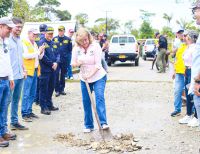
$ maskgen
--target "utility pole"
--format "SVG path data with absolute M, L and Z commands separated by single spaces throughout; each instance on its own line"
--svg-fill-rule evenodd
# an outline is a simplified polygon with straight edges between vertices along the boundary
M 105 11 L 106 13 L 106 36 L 108 32 L 108 20 L 107 13 L 112 11 Z

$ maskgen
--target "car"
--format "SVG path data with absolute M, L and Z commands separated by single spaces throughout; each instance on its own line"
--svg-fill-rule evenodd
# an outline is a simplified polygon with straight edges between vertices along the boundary
M 108 61 L 107 60 L 108 66 L 112 66 L 110 65 L 113 64 L 117 61 L 124 62 L 129 61 L 133 61 L 135 62 L 135 66 L 138 66 L 139 64 L 139 57 L 138 46 L 137 41 L 134 35 L 129 35 L 123 34 L 125 35 L 113 35 L 111 38 L 109 46 L 109 50 Z
M 156 42 L 159 40 L 155 39 L 146 39 L 146 41 L 144 43 L 142 50 L 142 57 L 145 61 L 146 59 L 147 58 L 154 58 L 156 53 L 157 48 L 156 47 Z

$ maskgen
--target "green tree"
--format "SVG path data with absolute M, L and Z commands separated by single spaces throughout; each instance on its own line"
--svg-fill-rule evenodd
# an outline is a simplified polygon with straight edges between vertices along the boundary
M 58 18 L 62 21 L 67 20 L 71 20 L 71 15 L 68 10 L 60 11 L 62 10 L 55 10 L 55 13 Z
M 172 19 L 173 15 L 174 14 L 169 15 L 166 13 L 164 13 L 163 16 L 163 18 L 167 21 L 168 25 L 168 27 L 170 27 L 170 23 Z
M 149 22 L 151 17 L 155 16 L 155 13 L 151 13 L 147 11 L 143 10 L 140 10 L 141 14 L 140 18 L 144 21 L 145 21 Z
M 30 14 L 29 8 L 30 9 L 29 5 L 26 0 L 14 0 L 13 3 L 13 9 L 12 13 L 13 13 L 12 15 L 16 17 L 18 17 L 24 20 L 25 21 L 29 20 Z
M 130 20 L 128 21 L 124 24 L 125 32 L 127 33 L 131 33 L 131 32 L 133 28 L 133 22 L 134 21 Z
M 111 33 L 113 33 L 120 27 L 119 22 L 119 21 L 112 18 L 108 18 L 110 19 L 107 19 L 107 26 L 108 34 Z M 99 18 L 94 22 L 98 24 L 97 26 L 102 27 L 100 29 L 102 30 L 99 32 L 105 32 L 106 30 L 106 18 Z
M 11 12 L 12 4 L 12 0 L 1 0 L 0 3 L 0 17 L 7 16 L 7 14 Z
M 145 21 L 144 20 L 140 28 L 140 38 L 144 39 L 151 38 L 153 37 L 154 33 L 153 29 L 150 24 L 149 22 Z
M 41 18 L 45 19 L 52 20 L 53 16 L 53 14 L 54 16 L 56 11 L 55 7 L 59 7 L 61 3 L 59 1 L 55 0 L 41 0 L 36 4 L 35 9 L 37 13 L 37 10 L 41 10 L 45 13 L 43 15 L 45 15 Z M 42 14 L 40 14 L 41 17 Z
M 88 23 L 88 15 L 85 13 L 80 13 L 76 15 L 75 18 L 79 25 L 83 26 L 84 28 L 85 26 L 85 24 Z
M 165 25 L 162 29 L 161 34 L 169 36 L 167 37 L 169 38 L 174 38 L 174 35 L 171 28 L 166 26 Z
M 131 32 L 132 36 L 133 34 L 138 40 L 139 36 L 139 31 L 136 29 L 132 29 Z
M 180 20 L 176 20 L 176 23 L 183 29 L 192 29 L 190 28 L 194 26 L 194 21 L 187 21 L 186 19 L 180 18 Z

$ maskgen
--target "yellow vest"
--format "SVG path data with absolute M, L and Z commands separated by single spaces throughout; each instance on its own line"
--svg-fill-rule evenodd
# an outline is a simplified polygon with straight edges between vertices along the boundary
M 176 73 L 180 74 L 184 74 L 185 72 L 185 67 L 183 58 L 183 54 L 187 46 L 187 45 L 183 43 L 182 45 L 181 43 L 181 45 L 178 49 L 176 53 L 176 59 L 174 64 L 175 72 Z
M 34 75 L 35 67 L 35 59 L 27 59 L 23 58 L 24 66 L 27 71 L 27 75 L 29 76 L 33 76 Z M 34 48 L 32 44 L 28 41 L 26 40 L 21 41 L 23 42 L 23 44 L 27 47 L 28 51 L 28 53 L 34 53 Z M 37 75 L 40 76 L 40 65 L 38 65 L 38 71 Z

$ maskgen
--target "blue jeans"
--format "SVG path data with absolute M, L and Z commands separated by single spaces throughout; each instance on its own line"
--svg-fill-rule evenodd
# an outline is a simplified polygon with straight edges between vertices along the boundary
M 22 117 L 27 116 L 32 113 L 32 105 L 34 101 L 35 93 L 36 95 L 37 83 L 37 70 L 35 70 L 34 75 L 35 76 L 27 76 L 27 77 L 24 81 L 23 91 L 22 100 L 22 104 L 21 111 Z
M 7 118 L 7 112 L 8 108 L 7 103 L 10 91 L 9 84 L 9 80 L 0 80 L 0 137 L 2 137 L 7 131 L 7 126 L 6 122 Z
M 174 103 L 175 111 L 181 112 L 182 102 L 182 94 L 184 86 L 184 75 L 182 74 L 176 74 L 175 77 L 175 84 L 174 99 Z
M 92 91 L 94 91 L 95 95 L 96 104 L 96 108 L 97 112 L 100 122 L 101 125 L 106 124 L 107 124 L 106 112 L 105 101 L 104 95 L 106 82 L 107 78 L 105 75 L 104 77 L 95 82 L 91 83 L 89 83 L 90 89 Z M 84 110 L 84 122 L 85 128 L 94 128 L 92 112 L 91 102 L 90 99 L 85 82 L 81 81 L 81 83 L 82 99 Z
M 200 124 L 200 97 L 195 95 L 194 95 L 193 99 L 194 97 L 194 104 L 196 109 L 197 115 L 197 116 Z
M 22 88 L 23 84 L 23 79 L 16 79 L 18 80 L 14 80 L 15 85 L 13 91 L 11 91 L 9 100 L 8 101 L 8 106 L 11 102 L 11 124 L 15 124 L 18 123 L 18 106 L 21 95 Z M 6 120 L 6 125 L 7 123 L 7 118 Z
M 68 74 L 66 76 L 70 78 L 71 77 L 73 77 L 72 70 L 71 62 L 72 54 L 67 54 L 67 70 L 66 74 Z

